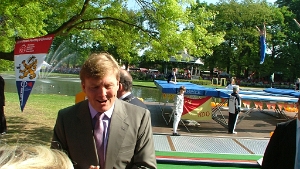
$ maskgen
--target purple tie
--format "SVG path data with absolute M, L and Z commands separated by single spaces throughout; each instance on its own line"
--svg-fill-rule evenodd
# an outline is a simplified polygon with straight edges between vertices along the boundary
M 104 169 L 105 160 L 104 149 L 104 138 L 105 132 L 103 122 L 102 120 L 105 114 L 103 113 L 97 113 L 97 115 L 93 118 L 96 118 L 96 122 L 94 132 L 94 136 L 96 143 L 97 150 L 100 166 L 101 169 Z

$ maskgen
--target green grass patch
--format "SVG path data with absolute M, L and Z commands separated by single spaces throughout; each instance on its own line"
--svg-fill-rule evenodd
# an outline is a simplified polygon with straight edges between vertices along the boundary
M 23 112 L 21 112 L 17 93 L 11 93 L 5 92 L 6 101 L 6 105 L 4 108 L 4 110 L 7 121 L 8 130 L 6 135 L 2 136 L 1 141 L 8 144 L 24 143 L 25 144 L 34 144 L 49 145 L 52 137 L 53 129 L 57 115 L 58 110 L 74 104 L 75 100 L 74 96 L 55 95 L 45 94 L 31 94 L 29 97 Z
M 178 152 L 172 152 L 156 151 L 156 156 L 170 156 L 174 157 L 193 158 L 207 158 L 225 160 L 251 160 L 255 161 L 261 158 L 263 156 L 257 155 L 245 155 L 237 154 L 239 155 L 233 154 L 223 154 L 203 153 L 198 153 Z M 237 167 L 229 166 L 220 166 L 212 164 L 213 165 L 197 165 L 177 164 L 162 164 L 158 163 L 158 168 L 163 169 L 170 169 L 168 168 L 177 169 L 199 169 L 197 168 L 206 169 L 216 169 L 220 168 L 225 169 L 241 169 L 246 167 L 242 167 L 236 166 Z M 247 167 L 245 168 L 249 169 L 251 168 Z
M 149 87 L 156 88 L 156 86 L 153 81 L 133 81 L 133 85 L 136 86 Z
M 250 155 L 232 154 L 222 154 L 204 153 L 197 153 L 179 152 L 170 152 L 156 151 L 156 155 L 159 156 L 169 156 L 180 157 L 197 158 L 211 158 L 218 159 L 235 160 L 255 160 L 255 161 L 261 158 L 263 156 L 259 155 Z

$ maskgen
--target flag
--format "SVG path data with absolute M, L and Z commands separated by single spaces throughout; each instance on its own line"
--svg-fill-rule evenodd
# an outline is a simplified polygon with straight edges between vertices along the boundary
M 265 36 L 260 36 L 260 64 L 263 64 L 265 59 L 266 49 L 266 40 Z
M 260 30 L 256 25 L 256 27 L 260 34 L 260 64 L 263 64 L 264 62 L 266 51 L 267 46 L 266 43 L 266 27 L 264 22 L 264 25 L 263 30 Z
M 16 78 L 16 84 L 18 92 L 20 104 L 21 111 L 23 112 L 25 106 L 32 89 L 37 78 L 42 65 L 44 60 L 53 41 L 54 35 L 48 35 L 43 37 L 28 39 L 23 39 L 16 42 L 14 53 L 15 72 Z
M 182 115 L 181 119 L 192 120 L 210 120 L 212 119 L 211 114 L 212 113 L 211 108 L 211 97 L 199 98 L 197 99 L 184 97 L 184 106 Z

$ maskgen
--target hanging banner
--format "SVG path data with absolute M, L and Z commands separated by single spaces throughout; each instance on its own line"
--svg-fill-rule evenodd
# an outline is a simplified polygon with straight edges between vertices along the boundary
M 43 62 L 53 41 L 54 35 L 48 35 L 43 37 L 28 39 L 23 39 L 16 42 L 14 53 L 15 72 L 16 78 L 16 84 L 19 96 L 20 106 L 22 112 L 23 112 L 25 105 L 32 90 L 34 84 L 38 76 Z
M 256 27 L 260 34 L 260 64 L 263 64 L 264 62 L 267 48 L 266 41 L 266 27 L 264 22 L 263 28 L 261 31 L 256 25 Z
M 266 40 L 265 36 L 260 36 L 260 64 L 263 64 L 265 59 L 266 51 Z
M 211 101 L 211 97 L 209 97 L 194 99 L 185 97 L 184 100 L 184 104 L 183 113 L 181 117 L 181 119 L 190 120 L 211 120 L 212 118 Z

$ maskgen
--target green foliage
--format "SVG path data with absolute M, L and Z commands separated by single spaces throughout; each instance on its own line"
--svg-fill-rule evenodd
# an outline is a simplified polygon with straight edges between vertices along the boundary
M 91 44 L 95 42 L 99 45 L 106 51 L 113 47 L 116 54 L 123 62 L 130 63 L 138 63 L 137 55 L 140 50 L 146 49 L 147 56 L 149 60 L 168 60 L 170 56 L 174 56 L 185 48 L 189 50 L 189 53 L 197 57 L 212 53 L 212 47 L 220 44 L 223 40 L 224 32 L 215 32 L 213 33 L 206 30 L 208 26 L 213 25 L 215 12 L 202 9 L 192 11 L 190 7 L 193 5 L 191 0 L 177 1 L 179 0 L 154 1 L 145 3 L 137 2 L 142 7 L 133 10 L 126 5 L 128 1 L 116 1 L 98 0 L 94 1 L 84 0 L 86 1 L 72 0 L 60 1 L 46 0 L 37 2 L 26 1 L 10 3 L 10 1 L 5 0 L 1 6 L 5 6 L 0 14 L 2 20 L 1 24 L 5 25 L 2 31 L 4 35 L 1 40 L 0 54 L 0 58 L 8 58 L 3 54 L 12 51 L 16 38 L 31 38 L 51 33 L 56 34 L 56 37 L 60 35 L 70 35 L 69 38 L 80 37 L 79 43 L 74 43 L 87 51 L 91 51 L 90 48 Z M 10 53 L 10 59 L 12 60 L 12 53 Z
M 226 31 L 225 40 L 221 45 L 214 47 L 214 53 L 210 56 L 208 55 L 204 57 L 205 66 L 210 70 L 217 67 L 221 70 L 234 75 L 241 79 L 246 78 L 249 76 L 248 72 L 255 72 L 254 77 L 259 79 L 268 77 L 274 72 L 295 72 L 294 70 L 287 70 L 287 67 L 299 67 L 299 62 L 295 59 L 296 53 L 300 50 L 295 50 L 291 48 L 295 42 L 288 44 L 289 40 L 287 40 L 288 34 L 292 34 L 290 28 L 290 22 L 293 22 L 291 18 L 294 15 L 284 7 L 280 8 L 268 4 L 264 1 L 259 1 L 255 2 L 251 1 L 242 1 L 240 2 L 227 0 L 217 4 L 208 6 L 209 9 L 218 11 L 215 20 L 215 25 L 211 26 L 209 30 Z M 260 49 L 259 40 L 259 33 L 255 26 L 258 26 L 261 30 L 263 27 L 263 23 L 265 23 L 267 28 L 267 39 L 266 39 L 268 50 L 265 61 L 261 66 L 259 63 L 260 57 L 259 53 Z M 287 51 L 283 51 L 285 45 L 290 52 L 296 52 L 287 56 Z M 207 7 L 206 4 L 197 4 L 201 7 Z M 291 64 L 287 65 L 289 59 Z M 280 57 L 285 58 L 279 61 Z M 291 76 L 295 76 L 294 73 Z
M 47 34 L 46 29 L 45 31 L 46 23 L 43 21 L 51 14 L 51 10 L 50 10 L 40 2 L 24 0 L 25 1 L 19 1 L 1 0 L 0 11 L 0 31 L 2 35 L 0 38 L 0 51 L 6 52 L 10 52 L 14 47 L 16 37 L 17 38 L 29 38 L 36 37 Z
M 0 71 L 10 71 L 14 70 L 14 63 L 15 62 L 11 61 L 0 59 Z
M 200 1 L 185 0 L 181 1 L 175 0 L 155 0 L 144 3 L 138 0 L 139 8 L 128 8 L 128 0 L 118 1 L 99 0 L 89 1 L 70 0 L 58 1 L 54 0 L 32 1 L 27 0 L 17 1 L 1 0 L 0 5 L 0 30 L 1 34 L 0 41 L 0 59 L 13 60 L 13 49 L 17 38 L 31 38 L 52 33 L 56 35 L 51 51 L 57 51 L 60 44 L 65 43 L 67 48 L 61 57 L 67 57 L 73 53 L 77 53 L 65 61 L 65 67 L 71 67 L 80 66 L 91 52 L 98 51 L 110 51 L 120 63 L 137 65 L 141 62 L 148 67 L 152 67 L 154 62 L 163 65 L 158 69 L 164 70 L 167 66 L 164 61 L 168 61 L 170 56 L 181 58 L 181 53 L 185 48 L 190 55 L 203 58 L 205 63 L 204 69 L 211 70 L 217 67 L 222 70 L 235 75 L 239 78 L 247 78 L 249 72 L 255 72 L 255 78 L 267 77 L 274 72 L 282 72 L 285 78 L 291 81 L 300 75 L 300 59 L 298 59 L 300 52 L 299 40 L 300 36 L 299 29 L 293 21 L 294 17 L 300 22 L 300 12 L 299 8 L 300 0 L 277 0 L 277 6 L 272 5 L 263 0 L 253 1 L 249 0 L 239 1 L 223 0 L 216 4 L 199 3 Z M 255 26 L 262 28 L 264 21 L 267 27 L 267 40 L 268 52 L 264 65 L 259 65 L 259 34 Z M 143 57 L 138 56 L 144 50 Z M 179 66 L 174 63 L 172 66 Z

